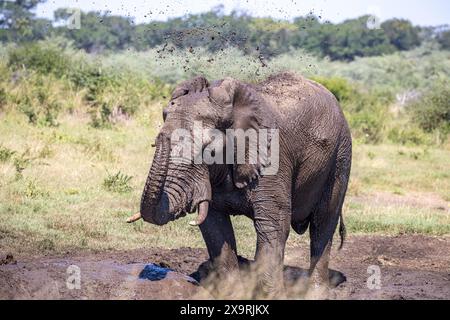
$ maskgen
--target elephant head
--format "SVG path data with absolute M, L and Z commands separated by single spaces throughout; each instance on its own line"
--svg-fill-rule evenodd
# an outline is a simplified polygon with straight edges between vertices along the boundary
M 211 165 L 191 161 L 183 162 L 175 161 L 171 155 L 174 144 L 171 138 L 176 130 L 182 129 L 192 133 L 195 123 L 201 122 L 203 128 L 219 130 L 223 132 L 227 129 L 248 129 L 273 128 L 273 118 L 268 115 L 269 106 L 251 86 L 230 78 L 214 82 L 211 86 L 204 77 L 197 77 L 180 84 L 174 91 L 168 104 L 163 111 L 164 123 L 156 139 L 154 158 L 145 185 L 141 201 L 140 212 L 127 221 L 132 222 L 142 217 L 145 221 L 159 225 L 165 224 L 197 209 L 199 213 L 196 221 L 190 224 L 199 225 L 205 220 L 208 212 L 208 205 L 212 197 L 211 192 L 214 176 L 211 172 Z M 233 164 L 233 180 L 236 188 L 242 188 L 258 177 L 260 164 Z M 201 151 L 211 141 L 203 136 Z M 221 166 L 228 171 L 228 165 Z

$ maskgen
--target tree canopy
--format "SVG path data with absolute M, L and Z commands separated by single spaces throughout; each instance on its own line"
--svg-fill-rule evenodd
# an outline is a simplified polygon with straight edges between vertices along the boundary
M 382 55 L 398 51 L 409 50 L 432 38 L 439 43 L 443 49 L 449 49 L 449 32 L 444 32 L 437 36 L 432 32 L 423 32 L 422 28 L 413 25 L 410 21 L 402 19 L 391 19 L 384 22 L 377 28 L 370 28 L 368 24 L 369 16 L 364 16 L 334 24 L 312 14 L 296 18 L 292 21 L 252 17 L 245 13 L 234 11 L 229 14 L 225 14 L 222 7 L 217 7 L 208 12 L 188 15 L 163 21 L 153 21 L 136 25 L 130 17 L 117 16 L 98 11 L 81 12 L 80 19 L 81 24 L 79 29 L 67 28 L 64 23 L 68 20 L 71 14 L 68 9 L 62 8 L 55 11 L 53 21 L 37 19 L 32 11 L 42 0 L 26 0 L 6 1 L 0 0 L 1 7 L 0 20 L 0 40 L 17 42 L 43 39 L 50 35 L 59 35 L 71 40 L 76 47 L 91 52 L 112 51 L 130 48 L 142 50 L 159 46 L 187 49 L 202 46 L 213 52 L 229 47 L 236 47 L 247 53 L 256 53 L 268 58 L 284 53 L 292 49 L 302 48 L 322 57 L 328 56 L 333 60 L 352 60 L 358 57 Z
M 38 4 L 47 1 L 45 0 L 16 0 L 14 1 L 0 0 L 0 41 L 15 41 L 19 39 L 29 41 L 38 38 L 43 38 L 45 35 L 45 30 L 51 27 L 50 21 L 43 19 L 38 19 L 32 11 Z

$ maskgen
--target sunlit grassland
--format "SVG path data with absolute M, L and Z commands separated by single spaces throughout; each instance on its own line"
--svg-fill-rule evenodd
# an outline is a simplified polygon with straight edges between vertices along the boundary
M 111 250 L 156 247 L 172 248 L 185 246 L 196 247 L 204 246 L 199 230 L 188 225 L 189 216 L 162 227 L 154 226 L 140 221 L 132 225 L 124 223 L 127 217 L 139 209 L 140 196 L 148 171 L 153 151 L 151 146 L 160 123 L 161 103 L 157 103 L 130 119 L 124 120 L 111 128 L 95 129 L 87 125 L 88 119 L 79 114 L 61 116 L 58 127 L 46 127 L 29 124 L 22 114 L 11 112 L 0 114 L 0 251 L 11 251 L 18 255 L 35 254 L 55 254 L 83 250 Z M 354 149 L 352 176 L 344 211 L 349 234 L 364 233 L 393 234 L 418 233 L 432 235 L 450 235 L 450 149 L 449 144 L 439 147 L 355 144 Z M 255 234 L 251 221 L 243 217 L 234 217 L 233 221 L 241 254 L 252 255 L 255 245 Z M 121 181 L 130 187 L 130 191 L 118 192 L 105 187 L 104 180 L 119 172 L 132 179 L 128 181 Z M 289 246 L 307 241 L 308 235 L 298 236 L 291 232 Z M 436 205 L 428 203 L 420 204 L 429 197 L 435 199 Z M 384 195 L 380 201 L 370 199 L 379 193 Z M 411 196 L 417 201 L 408 201 Z
M 354 147 L 353 165 L 352 179 L 350 187 L 350 192 L 356 193 L 377 190 L 387 191 L 395 194 L 406 195 L 410 192 L 429 192 L 438 194 L 445 200 L 450 201 L 450 146 L 449 144 L 438 147 L 417 146 L 411 147 L 396 145 L 381 145 L 377 146 L 365 145 L 358 145 Z

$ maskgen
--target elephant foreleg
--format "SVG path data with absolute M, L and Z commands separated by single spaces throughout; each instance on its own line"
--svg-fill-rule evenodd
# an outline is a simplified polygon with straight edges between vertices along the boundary
M 219 276 L 225 276 L 229 274 L 233 271 L 238 271 L 238 264 L 236 242 L 230 216 L 212 209 L 209 210 L 206 220 L 200 225 L 201 232 L 207 247 L 208 252 L 213 269 Z
M 255 257 L 258 276 L 259 290 L 265 297 L 272 298 L 282 298 L 285 292 L 284 288 L 283 271 L 283 266 L 285 247 L 286 241 L 288 237 L 290 228 L 290 213 L 277 211 L 277 214 L 271 217 L 266 214 L 259 216 L 255 215 L 255 227 L 257 234 L 257 244 Z

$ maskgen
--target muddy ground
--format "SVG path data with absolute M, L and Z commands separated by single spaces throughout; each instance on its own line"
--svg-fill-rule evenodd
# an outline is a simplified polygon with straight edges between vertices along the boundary
M 211 298 L 209 292 L 195 281 L 196 271 L 200 264 L 208 258 L 205 249 L 182 248 L 173 250 L 149 248 L 124 252 L 116 251 L 101 253 L 87 253 L 71 254 L 55 257 L 18 257 L 3 255 L 0 259 L 0 299 L 173 299 Z M 333 250 L 331 268 L 344 273 L 348 280 L 330 291 L 329 299 L 450 299 L 450 237 L 440 238 L 407 235 L 394 237 L 374 236 L 350 236 L 342 251 Z M 288 279 L 292 274 L 303 275 L 303 269 L 308 266 L 308 247 L 304 246 L 287 248 L 285 263 L 288 267 L 285 275 Z M 152 263 L 158 266 L 175 270 L 166 274 L 154 274 L 155 269 L 147 267 Z M 77 282 L 71 276 L 76 274 L 78 266 L 80 272 L 80 289 L 76 288 Z M 379 266 L 380 283 L 374 278 L 377 268 L 372 266 Z M 381 289 L 374 289 L 378 283 Z M 302 298 L 299 296 L 293 296 L 289 298 Z M 71 264 L 77 266 L 68 269 Z

